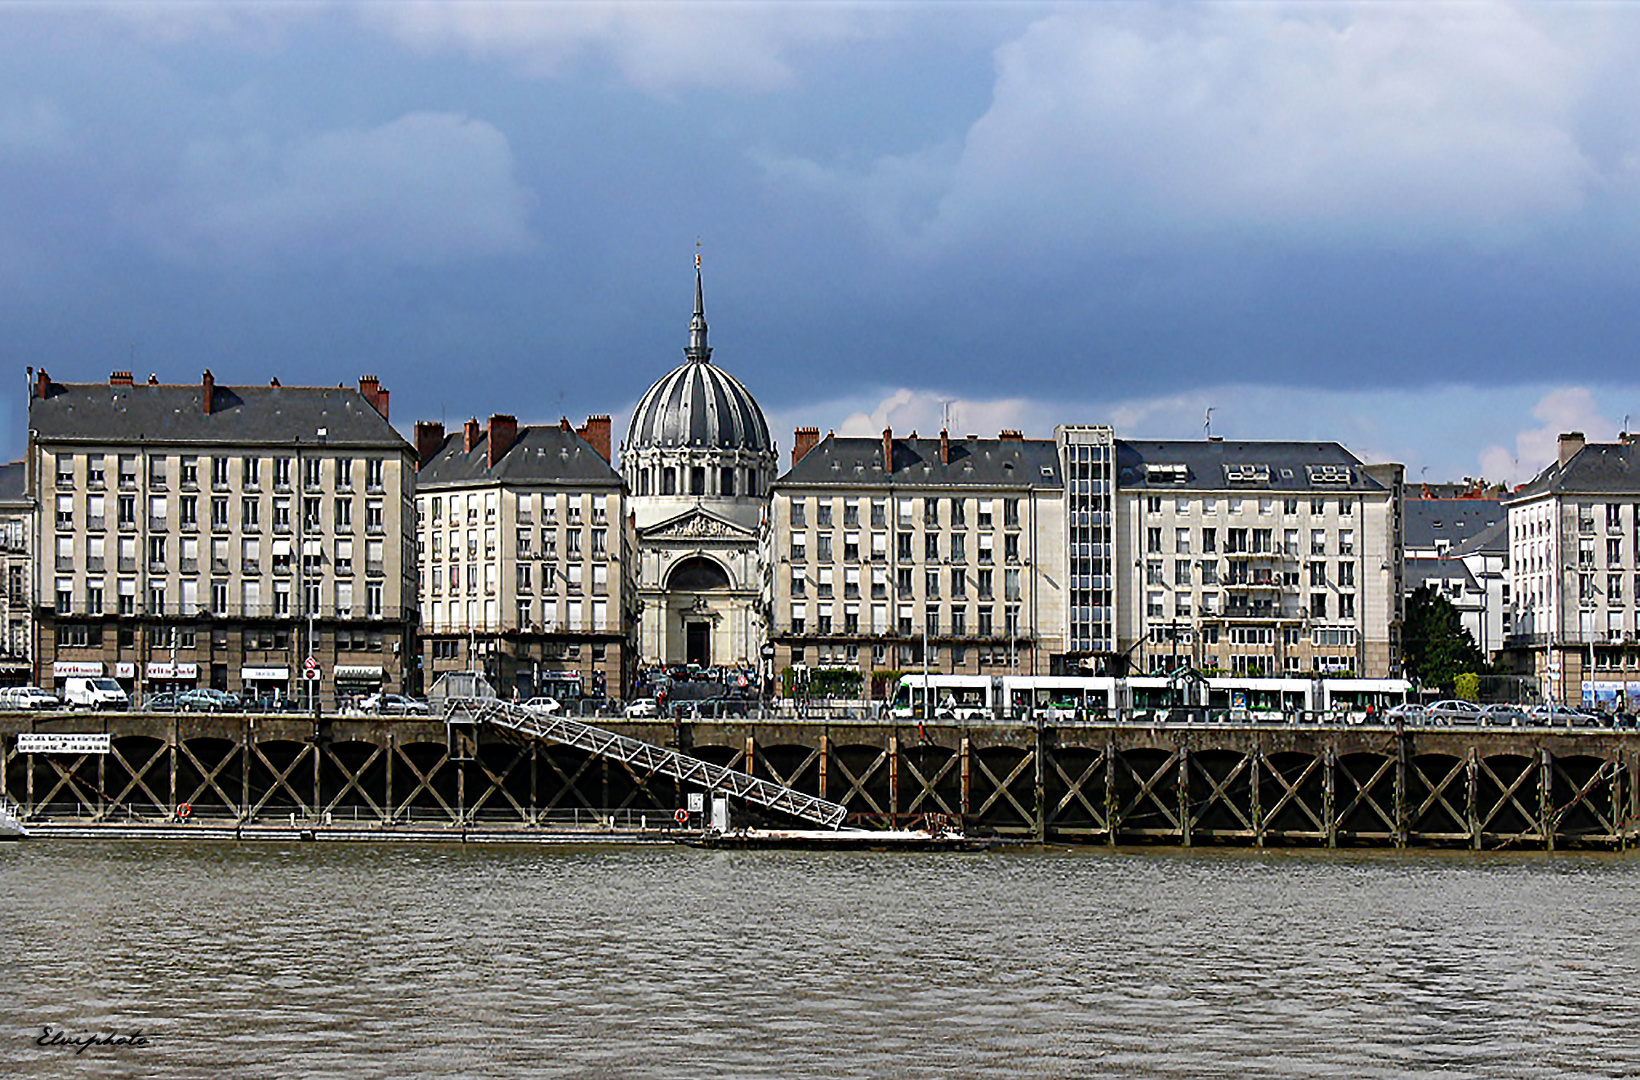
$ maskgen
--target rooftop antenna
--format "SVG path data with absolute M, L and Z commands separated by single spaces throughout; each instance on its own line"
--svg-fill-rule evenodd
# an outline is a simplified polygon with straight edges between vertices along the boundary
M 950 427 L 950 421 L 951 407 L 957 399 L 942 399 L 940 402 L 942 409 L 942 430 L 949 431 Z
M 1211 424 L 1214 407 L 1210 406 L 1206 408 L 1204 418 L 1204 432 L 1206 438 L 1211 439 Z

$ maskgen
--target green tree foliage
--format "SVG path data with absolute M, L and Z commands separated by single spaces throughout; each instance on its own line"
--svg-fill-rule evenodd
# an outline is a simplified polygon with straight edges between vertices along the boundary
M 1468 630 L 1463 627 L 1459 613 L 1454 605 L 1429 586 L 1421 586 L 1408 599 L 1402 635 L 1404 666 L 1408 676 L 1427 687 L 1435 687 L 1448 694 L 1456 694 L 1459 677 L 1467 673 L 1474 675 L 1489 671 L 1489 666 Z

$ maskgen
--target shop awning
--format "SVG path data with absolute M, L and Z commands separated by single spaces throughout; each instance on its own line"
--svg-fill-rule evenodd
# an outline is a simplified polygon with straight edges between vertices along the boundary
M 378 665 L 336 665 L 333 671 L 335 679 L 373 679 L 378 680 L 383 677 L 384 669 Z

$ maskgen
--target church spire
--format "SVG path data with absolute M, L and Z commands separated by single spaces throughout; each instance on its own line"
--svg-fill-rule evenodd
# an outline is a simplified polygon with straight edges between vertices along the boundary
M 690 342 L 685 351 L 687 357 L 691 362 L 710 363 L 711 350 L 708 344 L 708 329 L 704 314 L 703 291 L 701 275 L 701 259 L 698 250 L 695 257 L 696 269 L 696 284 L 694 312 L 690 328 Z

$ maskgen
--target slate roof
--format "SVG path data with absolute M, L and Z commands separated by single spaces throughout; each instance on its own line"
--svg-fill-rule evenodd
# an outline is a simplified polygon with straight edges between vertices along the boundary
M 1506 515 L 1499 520 L 1460 544 L 1455 544 L 1449 553 L 1451 557 L 1457 558 L 1481 552 L 1507 555 L 1509 550 L 1508 524 Z
M 144 441 L 242 446 L 317 443 L 319 429 L 325 429 L 324 444 L 332 447 L 409 448 L 407 443 L 356 388 L 335 388 L 214 385 L 213 412 L 204 413 L 201 385 L 154 385 L 68 384 L 52 382 L 44 397 L 30 397 L 29 426 L 41 441 L 98 442 Z
M 1500 499 L 1484 499 L 1406 498 L 1403 505 L 1403 521 L 1404 547 L 1408 550 L 1435 550 L 1438 541 L 1445 540 L 1452 549 L 1494 526 L 1501 530 L 1508 519 Z M 1499 548 L 1506 549 L 1506 540 Z
M 465 450 L 465 435 L 460 428 L 447 436 L 440 450 L 418 471 L 417 488 L 423 490 L 491 484 L 548 484 L 619 487 L 623 481 L 610 464 L 580 435 L 559 425 L 519 426 L 515 441 L 492 470 L 488 464 L 488 433 L 481 434 L 470 453 Z
M 749 391 L 733 376 L 708 362 L 689 360 L 662 377 L 645 394 L 634 410 L 624 447 L 689 447 L 739 449 L 760 452 L 772 450 L 773 445 L 764 415 Z
M 1577 452 L 1563 467 L 1556 461 L 1511 495 L 1508 501 L 1512 503 L 1549 493 L 1610 494 L 1640 494 L 1640 443 L 1589 443 Z
M 1115 445 L 1118 489 L 1236 491 L 1311 493 L 1345 491 L 1383 491 L 1387 488 L 1368 474 L 1362 462 L 1337 442 L 1190 440 L 1117 440 Z
M 18 461 L 0 465 L 0 503 L 18 503 L 25 502 L 25 462 Z
M 778 480 L 776 484 L 812 486 L 933 487 L 1060 487 L 1061 477 L 1056 444 L 1051 440 L 1019 439 L 950 439 L 950 464 L 942 463 L 939 438 L 894 438 L 892 445 L 892 472 L 884 471 L 882 438 L 841 437 L 831 433 Z
M 1443 586 L 1449 580 L 1461 580 L 1465 591 L 1479 591 L 1479 584 L 1462 560 L 1449 557 L 1409 557 L 1403 563 L 1403 587 L 1408 593 L 1424 585 L 1433 583 Z

